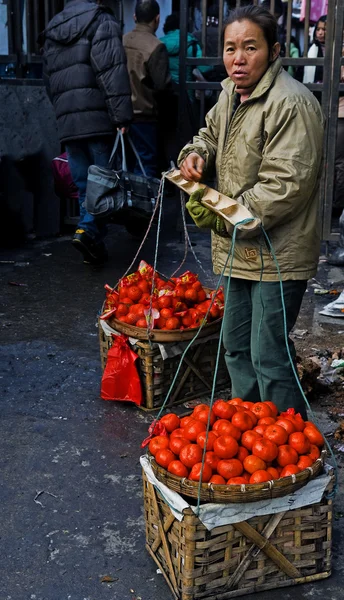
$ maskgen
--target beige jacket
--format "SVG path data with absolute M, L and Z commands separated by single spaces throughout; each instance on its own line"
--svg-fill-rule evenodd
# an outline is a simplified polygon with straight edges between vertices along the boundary
M 169 70 L 169 61 L 166 47 L 156 36 L 152 27 L 148 24 L 142 23 L 137 23 L 134 30 L 123 36 L 123 43 L 127 58 L 127 67 L 129 72 L 132 95 L 132 101 L 134 112 L 134 117 L 136 121 L 157 121 L 157 109 L 156 94 L 167 89 L 172 88 L 171 78 Z
M 224 81 L 218 102 L 206 116 L 206 125 L 181 152 L 178 159 L 178 165 L 190 152 L 195 151 L 205 159 L 207 171 L 215 167 L 218 191 L 245 205 L 254 216 L 259 218 L 271 241 L 283 280 L 306 280 L 316 274 L 320 243 L 318 224 L 319 177 L 321 169 L 324 120 L 320 106 L 311 92 L 283 69 L 279 58 L 269 68 L 248 100 L 240 104 L 232 117 L 232 111 L 235 98 L 234 84 L 229 78 Z M 276 266 L 263 234 L 258 229 L 257 236 L 249 239 L 236 239 L 232 272 L 232 276 L 259 281 L 263 267 L 263 281 L 275 281 L 279 279 Z M 214 272 L 220 274 L 225 264 L 232 239 L 212 234 L 212 253 Z M 229 261 L 225 273 L 229 274 Z

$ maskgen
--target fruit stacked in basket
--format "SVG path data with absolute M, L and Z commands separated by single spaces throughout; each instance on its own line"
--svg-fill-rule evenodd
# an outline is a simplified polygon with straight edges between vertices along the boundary
M 305 420 L 292 409 L 279 413 L 277 407 L 271 402 L 246 402 L 239 398 L 227 401 L 220 399 L 215 402 L 212 408 L 205 404 L 198 404 L 191 414 L 180 418 L 174 413 L 165 414 L 155 426 L 156 435 L 150 439 L 148 447 L 156 477 L 168 485 L 172 482 L 172 489 L 187 492 L 174 485 L 178 479 L 184 484 L 188 494 L 192 487 L 192 482 L 201 482 L 206 487 L 240 486 L 245 485 L 245 489 L 272 482 L 275 486 L 277 481 L 289 477 L 295 484 L 297 479 L 303 483 L 318 473 L 321 469 L 325 454 L 323 436 L 314 423 Z M 208 433 L 206 432 L 208 420 L 210 424 Z M 194 487 L 194 491 L 199 487 L 198 483 Z
M 204 287 L 200 281 L 197 274 L 187 271 L 178 277 L 167 278 L 159 275 L 145 261 L 141 261 L 137 271 L 121 279 L 115 289 L 106 285 L 107 295 L 100 319 L 106 320 L 114 318 L 121 323 L 145 329 L 150 328 L 170 331 L 196 328 L 205 323 L 213 322 L 223 316 L 224 304 L 223 290 L 214 291 Z

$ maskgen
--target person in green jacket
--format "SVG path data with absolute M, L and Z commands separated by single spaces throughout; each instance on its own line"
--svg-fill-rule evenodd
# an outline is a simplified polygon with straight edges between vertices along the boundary
M 179 17 L 178 13 L 173 13 L 166 17 L 163 29 L 165 35 L 159 39 L 166 45 L 169 58 L 169 66 L 172 79 L 175 84 L 179 84 L 179 62 L 180 40 Z M 189 32 L 187 35 L 187 56 L 198 58 L 202 56 L 202 52 L 201 47 L 197 41 Z M 187 67 L 186 77 L 187 81 L 192 81 L 192 67 Z M 198 67 L 202 73 L 210 69 L 206 67 Z
M 186 180 L 200 182 L 203 175 L 215 173 L 219 192 L 243 205 L 260 220 L 271 241 L 272 251 L 260 227 L 248 237 L 238 230 L 231 264 L 228 258 L 232 243 L 231 231 L 223 219 L 203 205 L 199 194 L 190 196 L 187 207 L 197 226 L 212 230 L 212 254 L 214 273 L 224 273 L 226 301 L 223 338 L 226 361 L 232 384 L 232 395 L 253 402 L 271 400 L 282 410 L 292 407 L 306 417 L 304 399 L 290 363 L 286 341 L 292 358 L 295 359 L 295 349 L 289 334 L 296 321 L 309 278 L 313 277 L 317 271 L 320 243 L 318 224 L 319 181 L 321 172 L 324 121 L 320 105 L 309 90 L 285 71 L 279 58 L 280 45 L 277 40 L 277 22 L 268 10 L 255 6 L 246 6 L 232 11 L 224 31 L 223 59 L 229 78 L 222 82 L 223 90 L 216 105 L 206 115 L 206 125 L 182 150 L 178 158 L 181 174 Z

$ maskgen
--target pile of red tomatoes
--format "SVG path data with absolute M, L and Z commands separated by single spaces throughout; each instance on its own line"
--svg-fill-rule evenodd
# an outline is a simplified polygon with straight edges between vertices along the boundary
M 108 319 L 113 317 L 121 322 L 143 328 L 151 327 L 155 329 L 170 330 L 181 330 L 198 327 L 203 323 L 213 321 L 223 316 L 224 304 L 223 290 L 210 292 L 204 288 L 197 274 L 187 271 L 180 276 L 169 279 L 160 277 L 145 261 L 141 261 L 137 271 L 121 279 L 117 288 L 113 290 L 110 286 L 105 286 L 107 293 L 104 309 L 101 319 Z
M 271 402 L 246 402 L 239 398 L 227 401 L 220 399 L 216 401 L 211 409 L 205 404 L 200 404 L 195 407 L 191 415 L 181 418 L 174 413 L 169 413 L 162 417 L 158 423 L 159 434 L 152 438 L 149 443 L 149 451 L 154 457 L 157 464 L 166 469 L 172 474 L 195 481 L 209 482 L 213 484 L 257 484 L 296 474 L 313 465 L 320 456 L 324 441 L 322 434 L 312 422 L 303 420 L 300 414 L 295 414 L 295 409 L 290 409 L 280 414 L 276 406 Z M 203 450 L 206 446 L 205 459 L 202 469 Z M 210 429 L 207 435 L 206 428 L 210 417 Z

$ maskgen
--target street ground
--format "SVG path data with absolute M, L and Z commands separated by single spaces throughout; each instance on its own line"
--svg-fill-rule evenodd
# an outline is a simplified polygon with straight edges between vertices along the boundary
M 104 283 L 114 285 L 128 267 L 138 248 L 138 242 L 119 226 L 112 226 L 108 239 L 111 260 L 104 268 L 94 268 L 82 264 L 80 255 L 71 247 L 69 235 L 47 240 L 36 240 L 20 248 L 1 251 L 0 266 L 2 304 L 0 341 L 1 375 L 0 461 L 2 478 L 0 489 L 1 521 L 0 600 L 172 600 L 171 592 L 145 549 L 142 486 L 139 459 L 142 452 L 140 445 L 153 418 L 152 413 L 143 412 L 130 404 L 106 402 L 99 398 L 101 373 L 96 318 L 104 298 Z M 296 328 L 295 340 L 300 357 L 327 357 L 343 346 L 344 320 L 319 316 L 318 310 L 335 297 L 328 294 L 318 295 L 313 292 L 316 286 L 325 289 L 344 289 L 344 271 L 320 261 L 317 279 L 310 284 Z M 333 573 L 330 579 L 308 584 L 249 596 L 258 600 L 273 600 L 282 595 L 284 600 L 305 600 L 325 597 L 329 600 L 344 600 L 343 577 L 344 510 L 342 483 L 340 478 L 340 491 L 335 501 L 333 541 Z M 323 385 L 315 386 L 311 396 L 311 404 L 330 441 L 344 411 L 344 387 L 338 374 L 328 370 L 320 376 Z M 169 275 L 183 259 L 184 244 L 175 228 L 176 216 L 171 213 L 163 224 L 157 269 Z M 208 276 L 200 275 L 204 283 L 214 284 L 210 263 L 210 239 L 203 233 L 192 233 L 193 247 Z M 155 237 L 153 232 L 139 256 L 150 262 L 154 261 Z M 336 453 L 340 474 L 343 463 L 340 443 L 336 440 Z M 200 271 L 190 252 L 184 267 Z

